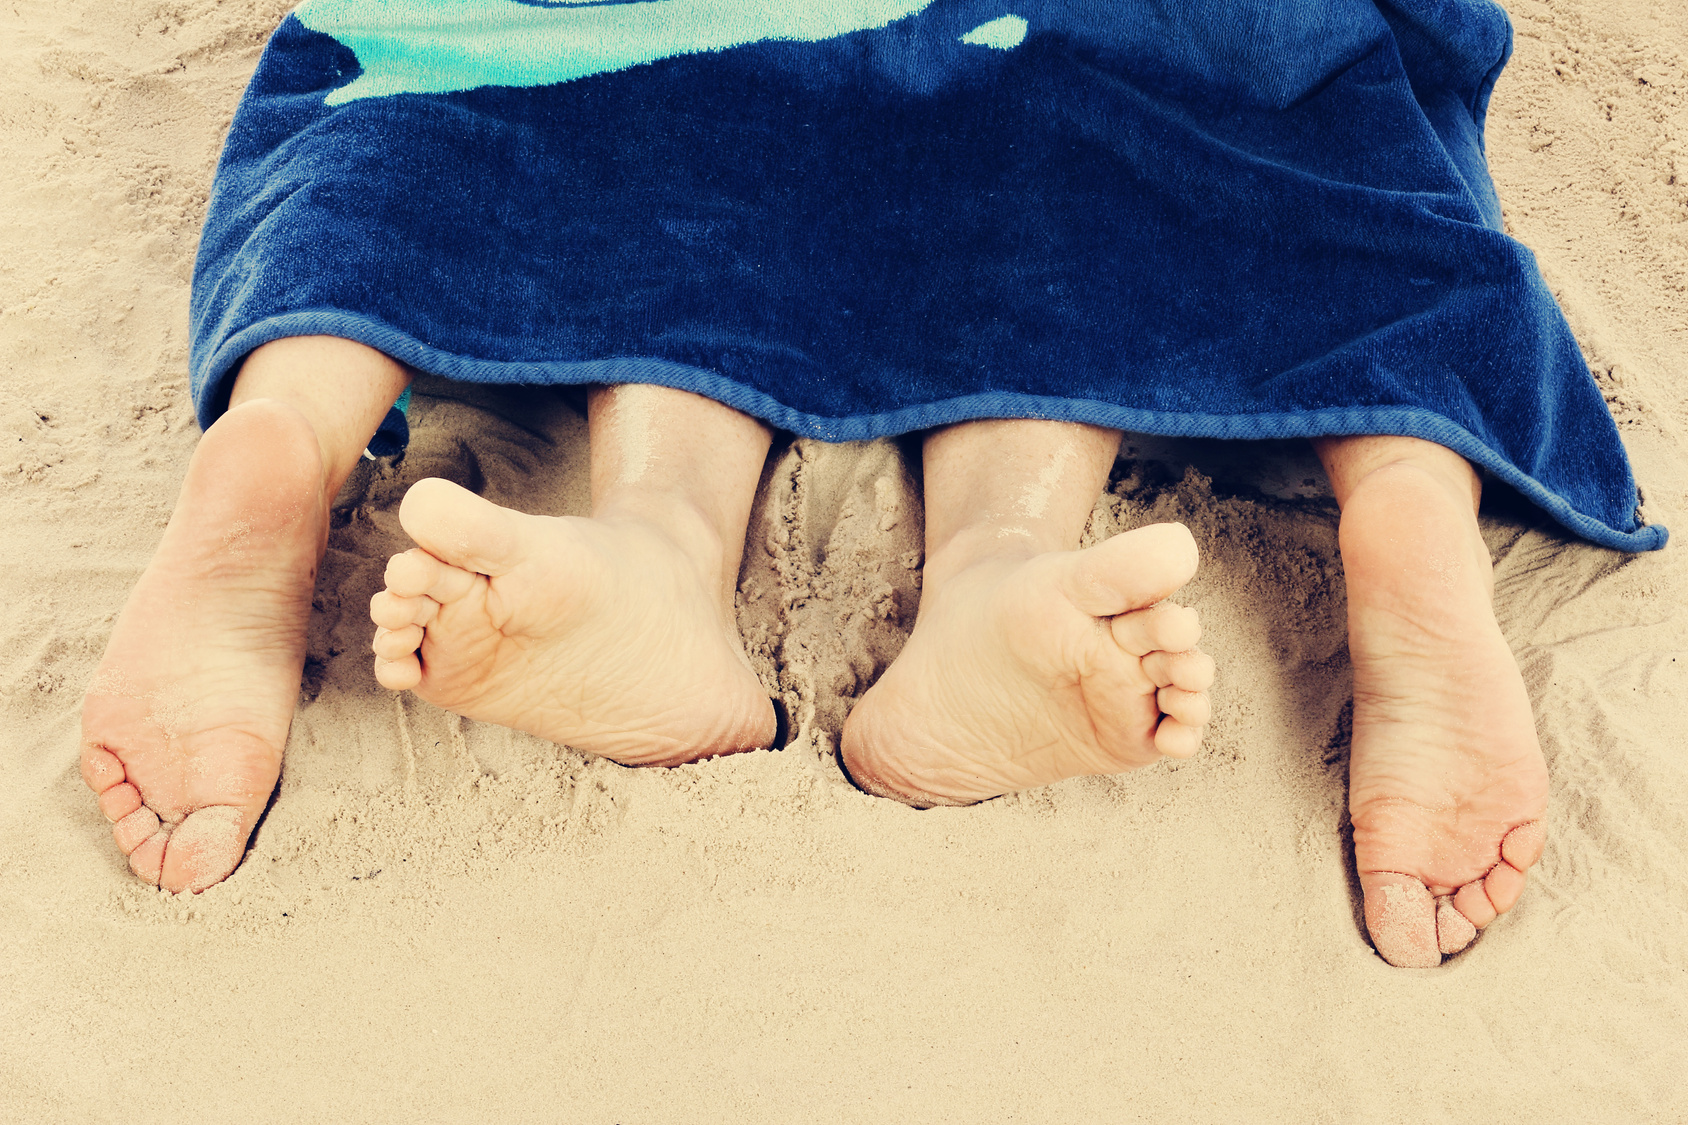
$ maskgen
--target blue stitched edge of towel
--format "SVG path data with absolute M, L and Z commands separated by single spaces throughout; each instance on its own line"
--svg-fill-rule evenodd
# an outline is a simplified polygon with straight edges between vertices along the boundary
M 293 336 L 332 335 L 362 343 L 415 368 L 453 380 L 492 384 L 564 385 L 638 383 L 666 386 L 703 395 L 798 435 L 833 442 L 862 441 L 978 419 L 1031 418 L 1082 423 L 1162 436 L 1228 439 L 1280 439 L 1373 434 L 1419 437 L 1453 450 L 1516 489 L 1572 532 L 1605 547 L 1628 552 L 1655 551 L 1665 546 L 1670 535 L 1663 525 L 1648 525 L 1627 533 L 1577 512 L 1559 496 L 1503 459 L 1464 428 L 1426 409 L 1410 407 L 1348 407 L 1289 414 L 1212 415 L 1141 410 L 1103 402 L 996 392 L 957 397 L 879 414 L 833 418 L 798 412 L 766 395 L 712 372 L 660 359 L 630 357 L 587 361 L 503 362 L 473 359 L 433 349 L 388 325 L 337 310 L 300 311 L 261 320 L 226 340 L 209 362 L 208 386 L 221 387 L 245 355 L 266 343 Z M 215 393 L 201 397 L 200 424 L 208 429 L 228 396 Z

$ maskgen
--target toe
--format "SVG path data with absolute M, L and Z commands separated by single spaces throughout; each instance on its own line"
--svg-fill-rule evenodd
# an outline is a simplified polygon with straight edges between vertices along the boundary
M 1162 712 L 1187 727 L 1200 728 L 1207 724 L 1211 716 L 1211 708 L 1208 698 L 1204 693 L 1188 691 L 1175 687 L 1163 687 L 1157 691 L 1157 705 Z
M 98 797 L 98 804 L 103 814 L 115 824 L 131 814 L 141 807 L 143 802 L 137 789 L 132 784 L 122 783 L 108 789 Z
M 1377 952 L 1390 964 L 1400 967 L 1428 968 L 1440 965 L 1441 957 L 1437 934 L 1435 901 L 1422 882 L 1410 876 L 1391 872 L 1362 873 L 1360 877 L 1364 898 L 1364 911 L 1367 928 Z
M 414 549 L 391 557 L 383 579 L 391 592 L 402 598 L 428 597 L 437 602 L 450 602 L 464 597 L 474 585 L 479 574 L 444 562 L 423 549 Z
M 125 780 L 126 773 L 121 761 L 114 755 L 100 746 L 90 744 L 84 746 L 80 761 L 80 772 L 85 782 L 94 793 L 99 794 Z
M 388 591 L 398 598 L 411 599 L 419 597 L 433 584 L 444 565 L 424 550 L 412 549 L 401 553 L 391 556 L 384 573 L 384 582 Z
M 1484 892 L 1498 913 L 1505 913 L 1515 905 L 1523 890 L 1527 876 L 1504 861 L 1495 866 L 1483 880 Z
M 1153 652 L 1180 653 L 1195 647 L 1201 636 L 1200 618 L 1195 610 L 1174 604 L 1164 604 L 1115 616 L 1110 624 L 1114 638 L 1121 648 L 1135 656 L 1144 657 Z
M 159 832 L 161 821 L 151 809 L 142 806 L 134 810 L 113 825 L 113 837 L 120 850 L 126 855 L 132 855 L 143 844 Z
M 413 653 L 395 660 L 387 660 L 377 657 L 374 664 L 375 678 L 380 685 L 390 690 L 398 691 L 411 690 L 421 682 L 421 670 L 420 659 Z
M 1454 904 L 1450 899 L 1444 898 L 1437 904 L 1436 927 L 1439 952 L 1446 957 L 1465 949 L 1475 937 L 1478 929 Z
M 429 477 L 411 486 L 400 506 L 400 522 L 406 532 L 427 552 L 453 566 L 491 576 L 505 574 L 523 558 L 518 514 L 503 508 L 451 482 Z
M 167 833 L 160 831 L 155 833 L 130 852 L 128 858 L 131 869 L 138 877 L 155 886 L 159 884 L 165 851 L 169 837 Z
M 1516 827 L 1507 834 L 1502 843 L 1502 856 L 1508 864 L 1520 871 L 1525 871 L 1539 861 L 1545 846 L 1545 829 L 1540 821 L 1532 821 Z
M 1132 610 L 1145 608 L 1167 597 L 1195 576 L 1199 556 L 1193 537 L 1186 526 L 1177 523 L 1147 526 L 1117 536 L 1091 548 L 1071 553 L 1066 560 L 1060 588 L 1078 609 L 1094 617 L 1110 617 Z
M 240 809 L 230 806 L 212 806 L 192 812 L 170 835 L 163 856 L 158 883 L 165 889 L 176 893 L 187 892 L 198 893 L 228 877 L 243 857 L 248 834 L 246 816 Z
M 370 617 L 377 626 L 389 629 L 401 629 L 410 625 L 427 626 L 438 613 L 439 603 L 425 596 L 401 597 L 383 589 L 372 596 L 370 608 Z
M 1149 652 L 1141 661 L 1144 671 L 1158 687 L 1175 687 L 1194 692 L 1206 691 L 1214 682 L 1216 670 L 1213 658 L 1205 653 L 1196 650 L 1172 652 L 1158 650 Z
M 378 628 L 372 643 L 372 648 L 376 656 L 388 661 L 397 660 L 416 651 L 425 635 L 423 629 L 415 625 L 410 625 L 400 629 Z
M 1156 749 L 1163 755 L 1174 758 L 1189 758 L 1199 750 L 1202 734 L 1202 727 L 1187 725 L 1169 716 L 1162 719 L 1156 729 L 1154 740 Z
M 1467 884 L 1459 889 L 1453 897 L 1453 905 L 1477 928 L 1485 927 L 1496 918 L 1497 912 L 1484 891 L 1482 881 L 1478 880 Z

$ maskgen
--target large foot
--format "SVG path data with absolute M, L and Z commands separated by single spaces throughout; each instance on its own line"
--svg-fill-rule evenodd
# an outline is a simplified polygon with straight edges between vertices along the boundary
M 392 690 L 412 689 L 425 700 L 467 717 L 505 725 L 630 765 L 668 765 L 769 745 L 776 731 L 771 702 L 748 664 L 721 578 L 699 559 L 720 558 L 720 544 L 692 543 L 682 532 L 630 517 L 610 520 L 532 516 L 499 507 L 449 482 L 432 478 L 413 485 L 401 505 L 400 522 L 421 547 L 391 559 L 386 588 L 372 601 L 377 679 Z
M 1340 535 L 1350 603 L 1350 645 L 1354 676 L 1354 728 L 1350 774 L 1350 808 L 1367 925 L 1379 954 L 1397 966 L 1430 967 L 1466 946 L 1483 927 L 1517 903 L 1527 870 L 1541 856 L 1548 781 L 1524 684 L 1493 613 L 1491 564 L 1466 494 L 1418 466 L 1398 463 L 1379 468 L 1358 482 L 1344 507 Z
M 1205 693 L 1213 678 L 1212 658 L 1194 650 L 1200 627 L 1194 610 L 1159 603 L 1195 575 L 1198 551 L 1187 528 L 1173 524 L 1140 528 L 1083 551 L 1059 551 L 1018 559 L 993 556 L 956 567 L 941 559 L 930 559 L 917 623 L 903 652 L 851 712 L 842 735 L 843 763 L 863 789 L 919 806 L 964 804 L 1078 775 L 1113 773 L 1196 752 L 1210 709 Z
M 304 415 L 275 401 L 256 401 L 231 409 L 205 434 L 193 456 L 179 501 L 157 552 L 131 595 L 84 699 L 81 769 L 135 874 L 172 892 L 204 890 L 232 873 L 276 783 L 301 677 L 311 593 L 326 526 L 320 447 Z

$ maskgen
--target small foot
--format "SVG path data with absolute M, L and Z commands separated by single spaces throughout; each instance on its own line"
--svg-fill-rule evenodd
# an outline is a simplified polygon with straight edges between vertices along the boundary
M 412 690 L 428 701 L 464 716 L 508 726 L 630 765 L 668 765 L 770 745 L 777 725 L 768 695 L 749 666 L 719 579 L 696 560 L 712 556 L 708 549 L 692 550 L 673 533 L 644 520 L 533 516 L 501 508 L 449 482 L 432 478 L 413 485 L 401 506 L 401 523 L 421 547 L 392 558 L 385 588 L 372 600 L 377 679 L 392 690 Z
M 320 447 L 305 417 L 287 405 L 263 399 L 233 408 L 208 430 L 193 456 L 180 498 L 158 550 L 131 595 L 83 700 L 81 773 L 113 826 L 113 835 L 137 876 L 171 891 L 203 891 L 234 871 L 277 780 L 301 678 L 311 594 L 326 526 Z
M 1520 898 L 1529 868 L 1542 856 L 1548 781 L 1523 680 L 1492 611 L 1490 563 L 1468 497 L 1414 464 L 1392 464 L 1372 472 L 1357 484 L 1343 509 L 1341 542 L 1349 594 L 1355 706 L 1350 781 L 1350 809 L 1367 926 L 1379 954 L 1397 966 L 1430 967 L 1459 950 Z
M 1078 775 L 1122 772 L 1168 757 L 1194 755 L 1210 713 L 1206 691 L 1215 675 L 1211 658 L 1195 650 L 1201 628 L 1194 610 L 1160 602 L 1193 577 L 1197 564 L 1196 543 L 1183 525 L 1167 524 L 1137 529 L 1085 550 L 1051 552 L 1021 559 L 990 557 L 959 567 L 928 563 L 927 574 L 945 573 L 941 581 L 928 580 L 915 628 L 903 652 L 851 712 L 841 739 L 845 767 L 864 790 L 915 805 L 964 804 Z

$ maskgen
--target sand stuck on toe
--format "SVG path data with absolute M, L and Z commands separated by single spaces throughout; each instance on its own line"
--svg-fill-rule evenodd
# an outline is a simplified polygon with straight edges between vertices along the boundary
M 185 379 L 188 279 L 219 142 L 265 38 L 287 8 L 274 0 L 6 0 L 0 22 L 0 608 L 0 1121 L 763 1121 L 1627 1122 L 1688 1120 L 1688 611 L 1688 13 L 1679 0 L 1510 0 L 1518 49 L 1494 96 L 1488 144 L 1510 230 L 1535 250 L 1631 446 L 1649 518 L 1675 528 L 1678 546 L 1634 559 L 1576 542 L 1497 488 L 1485 505 L 1502 624 L 1523 665 L 1553 777 L 1551 838 L 1519 907 L 1443 969 L 1391 970 L 1364 940 L 1344 828 L 1349 686 L 1334 505 L 1302 449 L 1129 438 L 1089 536 L 1176 517 L 1195 531 L 1206 566 L 1188 591 L 1221 672 L 1205 751 L 1125 777 L 1079 780 L 972 808 L 917 812 L 851 789 L 833 758 L 844 713 L 903 643 L 917 603 L 921 514 L 905 445 L 777 446 L 760 490 L 741 587 L 740 621 L 757 670 L 780 692 L 795 734 L 788 747 L 670 770 L 629 770 L 382 692 L 371 675 L 366 605 L 401 534 L 396 505 L 409 481 L 441 474 L 530 512 L 579 512 L 586 498 L 583 422 L 564 396 L 419 385 L 407 458 L 363 465 L 337 503 L 283 781 L 243 868 L 201 896 L 169 897 L 134 880 L 77 773 L 78 700 L 126 594 L 157 543 L 197 435 Z

